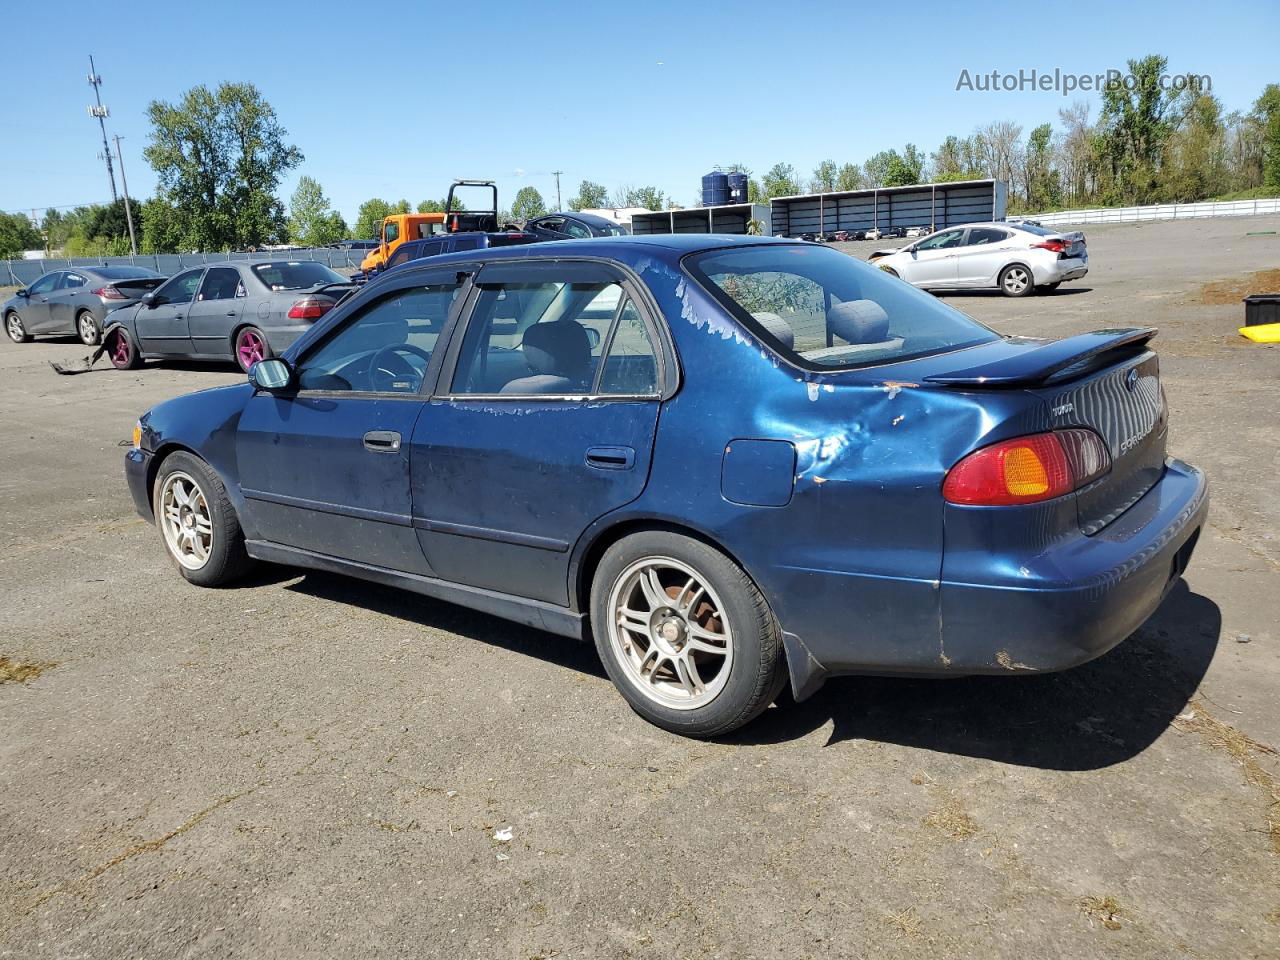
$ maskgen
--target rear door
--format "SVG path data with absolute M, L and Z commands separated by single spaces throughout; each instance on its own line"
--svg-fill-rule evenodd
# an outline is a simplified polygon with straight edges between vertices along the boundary
M 136 314 L 135 325 L 143 354 L 189 354 L 193 352 L 187 316 L 205 268 L 201 267 L 180 273 L 156 289 L 153 303 L 140 305 Z
M 962 245 L 956 249 L 957 281 L 958 285 L 973 286 L 993 284 L 998 273 L 1009 260 L 1012 247 L 1010 231 L 995 227 L 974 227 L 969 229 Z
M 89 282 L 86 275 L 73 271 L 66 271 L 62 275 L 57 287 L 50 296 L 48 302 L 50 313 L 51 331 L 66 332 L 75 332 L 76 297 L 87 291 Z
M 632 281 L 608 266 L 561 260 L 554 263 L 491 264 L 482 268 L 469 302 L 469 318 L 453 337 L 437 392 L 416 423 L 412 446 L 414 522 L 427 560 L 437 576 L 456 582 L 566 606 L 568 563 L 572 546 L 593 521 L 639 497 L 647 480 L 661 398 L 670 366 L 655 319 L 648 315 Z
M 246 290 L 238 269 L 231 267 L 211 267 L 206 272 L 188 312 L 188 323 L 193 351 L 200 354 L 230 357 L 233 349 L 232 335 L 240 323 L 246 299 Z

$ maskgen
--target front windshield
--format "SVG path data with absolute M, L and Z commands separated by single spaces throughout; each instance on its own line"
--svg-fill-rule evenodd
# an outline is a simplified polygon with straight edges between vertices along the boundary
M 909 359 L 957 349 L 999 339 L 990 329 L 901 280 L 852 257 L 826 247 L 808 244 L 764 244 L 706 252 L 686 258 L 683 266 L 734 316 L 789 360 L 813 369 L 845 369 Z
M 266 263 L 255 264 L 252 268 L 257 277 L 272 291 L 279 291 L 303 289 L 327 283 L 346 283 L 346 279 L 323 264 L 309 261 L 278 261 Z

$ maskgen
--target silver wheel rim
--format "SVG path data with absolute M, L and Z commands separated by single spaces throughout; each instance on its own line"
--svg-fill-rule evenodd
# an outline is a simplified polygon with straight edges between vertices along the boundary
M 691 710 L 708 705 L 725 689 L 732 665 L 733 647 L 731 628 L 720 599 L 703 575 L 680 561 L 666 557 L 650 557 L 634 562 L 617 578 L 609 595 L 609 641 L 630 685 L 650 701 L 672 709 Z
M 7 321 L 7 330 L 12 340 L 18 341 L 22 338 L 24 331 L 20 318 L 15 314 L 11 314 Z
M 96 328 L 91 314 L 82 314 L 79 321 L 79 331 L 81 339 L 87 345 L 91 345 L 96 338 Z
M 165 478 L 161 488 L 157 511 L 166 545 L 174 559 L 187 570 L 199 570 L 208 562 L 213 545 L 213 532 L 211 516 L 207 500 L 202 490 L 193 478 L 185 472 L 176 471 Z
M 1029 281 L 1026 271 L 1020 268 L 1014 268 L 1007 273 L 1005 279 L 1005 288 L 1011 292 L 1018 293 L 1023 291 L 1026 287 Z

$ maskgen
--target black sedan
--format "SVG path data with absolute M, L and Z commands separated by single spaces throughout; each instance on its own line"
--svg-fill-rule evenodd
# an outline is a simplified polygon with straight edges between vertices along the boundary
M 525 224 L 525 231 L 535 234 L 540 240 L 584 239 L 594 237 L 626 236 L 626 231 L 616 223 L 598 215 L 576 212 L 559 212 L 530 220 Z
M 21 289 L 1 307 L 6 333 L 16 343 L 26 343 L 35 336 L 77 334 L 84 343 L 91 346 L 99 343 L 111 312 L 135 303 L 147 292 L 159 286 L 165 278 L 151 269 L 131 266 L 97 266 L 69 268 L 45 274 L 27 288 Z

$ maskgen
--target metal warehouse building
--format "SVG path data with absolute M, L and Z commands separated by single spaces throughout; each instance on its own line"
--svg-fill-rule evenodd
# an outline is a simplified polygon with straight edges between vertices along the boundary
M 1003 220 L 1006 214 L 1007 184 L 1003 181 L 988 179 L 871 189 L 776 198 L 771 201 L 771 233 L 775 236 L 794 236 L 806 233 L 829 233 L 836 230 L 861 230 L 924 226 L 932 231 L 956 224 L 977 221 Z
M 632 215 L 631 226 L 633 235 L 669 234 L 674 233 L 711 233 L 744 235 L 748 233 L 748 221 L 760 220 L 762 233 L 769 233 L 770 214 L 768 206 L 761 204 L 744 203 L 640 213 Z

